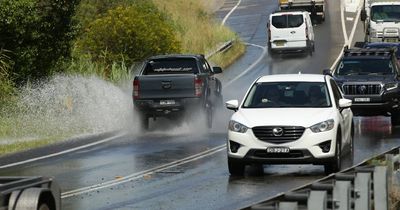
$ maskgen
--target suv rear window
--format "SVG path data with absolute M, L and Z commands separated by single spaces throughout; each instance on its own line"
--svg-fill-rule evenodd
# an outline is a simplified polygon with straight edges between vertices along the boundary
M 300 27 L 304 22 L 303 15 L 299 14 L 300 15 L 284 15 L 272 16 L 272 25 L 277 28 L 289 28 Z
M 190 74 L 197 73 L 198 71 L 196 59 L 192 58 L 179 58 L 175 59 L 160 59 L 150 60 L 146 65 L 143 72 L 143 75 L 166 74 Z

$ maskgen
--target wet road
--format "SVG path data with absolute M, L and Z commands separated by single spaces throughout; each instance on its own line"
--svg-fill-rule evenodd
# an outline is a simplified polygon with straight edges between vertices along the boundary
M 302 165 L 278 165 L 266 166 L 262 169 L 250 167 L 244 178 L 231 178 L 227 170 L 225 145 L 226 125 L 231 113 L 226 110 L 219 110 L 214 129 L 210 132 L 195 123 L 185 124 L 179 127 L 164 127 L 171 122 L 160 120 L 152 124 L 152 131 L 146 134 L 130 132 L 109 142 L 75 152 L 11 168 L 1 170 L 0 175 L 39 175 L 54 176 L 61 186 L 63 193 L 63 209 L 235 209 L 243 207 L 324 176 L 322 166 Z M 246 54 L 227 70 L 221 77 L 224 85 L 224 99 L 240 99 L 252 81 L 262 75 L 284 73 L 319 73 L 333 63 L 343 45 L 343 37 L 340 19 L 339 2 L 331 0 L 327 2 L 329 11 L 325 23 L 315 26 L 316 42 L 316 52 L 312 57 L 295 55 L 271 59 L 263 48 L 266 44 L 266 22 L 268 14 L 277 9 L 277 1 L 267 0 L 243 0 L 237 10 L 233 13 L 226 23 L 242 37 L 244 41 L 252 45 L 248 46 Z M 399 145 L 400 128 L 392 128 L 388 117 L 371 117 L 369 118 L 355 118 L 356 126 L 354 163 Z M 216 14 L 221 20 L 235 5 L 237 0 L 226 0 L 225 5 Z

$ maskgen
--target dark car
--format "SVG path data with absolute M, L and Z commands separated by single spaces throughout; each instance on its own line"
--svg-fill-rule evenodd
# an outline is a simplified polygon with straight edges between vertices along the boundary
M 400 90 L 399 86 L 400 78 L 400 69 L 395 49 L 391 48 L 366 48 L 362 49 L 345 49 L 344 54 L 332 74 L 335 80 L 338 84 L 343 92 L 345 97 L 353 101 L 352 110 L 355 116 L 371 116 L 378 115 L 391 116 L 392 125 L 400 125 Z

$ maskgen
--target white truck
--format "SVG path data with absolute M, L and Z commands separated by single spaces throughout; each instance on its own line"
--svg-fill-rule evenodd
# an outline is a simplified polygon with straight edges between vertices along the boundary
M 400 42 L 400 0 L 364 0 L 364 7 L 361 13 L 361 19 L 365 25 L 365 42 Z
M 319 17 L 320 22 L 325 20 L 325 6 L 326 8 L 325 0 L 279 0 L 279 6 L 281 10 L 288 10 L 292 9 L 297 10 L 302 10 L 310 12 L 312 17 Z

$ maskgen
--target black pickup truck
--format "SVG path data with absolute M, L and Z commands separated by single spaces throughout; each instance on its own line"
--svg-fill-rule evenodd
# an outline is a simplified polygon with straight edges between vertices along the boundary
M 204 121 L 208 128 L 212 128 L 213 111 L 216 106 L 222 105 L 222 87 L 221 83 L 214 75 L 222 72 L 221 67 L 211 67 L 203 55 L 162 55 L 150 57 L 146 60 L 139 74 L 133 78 L 133 98 L 134 108 L 140 119 L 142 129 L 147 130 L 149 127 L 149 118 L 164 117 L 182 122 L 187 115 L 204 114 Z
M 334 70 L 332 74 L 335 80 L 343 92 L 345 97 L 353 101 L 352 108 L 354 115 L 363 116 L 371 116 L 378 115 L 391 116 L 392 125 L 400 125 L 400 68 L 399 63 L 396 57 L 396 49 L 392 48 L 368 48 L 364 49 L 345 49 L 343 56 Z

